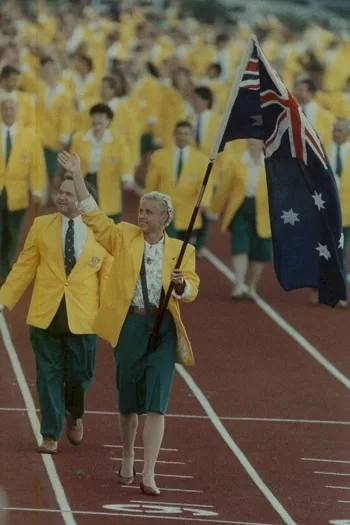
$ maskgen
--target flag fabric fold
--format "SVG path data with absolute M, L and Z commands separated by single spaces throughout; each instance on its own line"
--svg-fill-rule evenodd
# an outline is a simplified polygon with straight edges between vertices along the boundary
M 265 160 L 275 271 L 278 280 L 283 289 L 288 291 L 305 287 L 319 289 L 319 302 L 333 307 L 341 300 L 346 300 L 346 286 L 343 267 L 343 243 L 341 209 L 336 181 L 323 147 L 317 134 L 305 116 L 296 100 L 284 85 L 264 55 L 256 39 L 252 35 L 240 65 L 211 156 L 212 161 L 219 152 L 224 150 L 226 143 L 236 139 L 256 138 L 264 141 Z

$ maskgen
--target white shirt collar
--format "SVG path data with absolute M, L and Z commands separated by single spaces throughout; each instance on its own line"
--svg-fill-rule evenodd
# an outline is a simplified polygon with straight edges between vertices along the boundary
M 10 133 L 14 133 L 15 132 L 17 127 L 15 122 L 12 126 L 8 126 L 3 122 L 1 122 L 2 131 L 7 133 L 8 130 L 10 130 Z
M 248 165 L 257 167 L 259 164 L 255 164 L 253 161 L 252 157 L 249 152 L 250 151 L 246 151 L 243 155 L 241 159 L 241 162 Z M 263 165 L 264 163 L 264 156 L 262 152 L 260 158 L 260 165 Z
M 101 138 L 100 142 L 108 143 L 112 142 L 113 138 L 110 129 L 107 128 L 104 132 L 102 139 Z M 93 133 L 93 129 L 89 129 L 85 135 L 84 134 L 83 140 L 87 141 L 96 142 L 97 140 Z
M 161 239 L 156 243 L 151 244 L 149 243 L 145 240 L 144 239 L 145 245 L 148 249 L 149 247 L 163 245 L 164 241 L 164 234 Z
M 71 219 L 76 223 L 83 223 L 81 215 L 79 215 L 74 218 L 70 218 L 62 214 L 61 215 L 62 219 L 64 223 L 68 223 Z

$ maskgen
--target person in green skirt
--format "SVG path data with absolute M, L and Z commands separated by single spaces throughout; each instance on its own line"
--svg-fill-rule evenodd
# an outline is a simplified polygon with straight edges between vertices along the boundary
M 111 259 L 83 222 L 76 206 L 77 198 L 73 181 L 66 178 L 59 188 L 57 198 L 57 213 L 37 217 L 29 232 L 23 249 L 0 291 L 0 312 L 5 306 L 11 311 L 34 279 L 34 287 L 27 319 L 31 344 L 35 355 L 38 392 L 41 416 L 41 433 L 43 441 L 38 450 L 42 453 L 55 454 L 58 449 L 58 442 L 62 434 L 64 417 L 66 417 L 66 433 L 69 441 L 74 445 L 79 445 L 83 438 L 84 395 L 94 376 L 97 338 L 92 329 L 92 322 L 98 310 L 107 280 Z
M 120 430 L 123 447 L 123 457 L 119 472 L 119 483 L 131 484 L 135 477 L 134 463 L 135 459 L 134 446 L 138 425 L 138 415 L 147 414 L 143 431 L 144 465 L 140 483 L 141 490 L 147 495 L 158 496 L 160 492 L 155 481 L 155 468 L 164 433 L 164 416 L 167 412 L 176 361 L 189 365 L 194 365 L 192 348 L 180 316 L 179 301 L 191 302 L 195 299 L 198 292 L 199 278 L 195 270 L 195 248 L 187 245 L 181 268 L 174 270 L 182 244 L 181 240 L 169 238 L 165 231 L 166 226 L 172 221 L 174 213 L 171 201 L 167 195 L 157 192 L 151 192 L 143 195 L 138 208 L 137 225 L 125 222 L 116 224 L 101 211 L 86 189 L 78 154 L 63 152 L 59 154 L 59 163 L 73 175 L 83 220 L 94 233 L 95 237 L 114 258 L 105 298 L 93 325 L 97 334 L 108 341 L 114 348 L 116 363 L 116 381 L 120 419 Z M 155 350 L 148 351 L 149 337 L 154 325 L 160 304 L 172 281 L 174 289 L 161 326 L 159 342 Z
M 265 264 L 272 260 L 272 249 L 267 185 L 263 151 L 263 141 L 250 138 L 247 142 L 247 150 L 242 154 L 232 156 L 232 161 L 228 162 L 207 217 L 215 218 L 226 208 L 222 218 L 221 231 L 230 231 L 231 242 L 232 264 L 236 279 L 232 295 L 232 299 L 252 298 L 257 292 L 257 287 Z

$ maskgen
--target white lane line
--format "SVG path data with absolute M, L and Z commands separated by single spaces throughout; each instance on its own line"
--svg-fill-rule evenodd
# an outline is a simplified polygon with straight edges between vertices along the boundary
M 185 517 L 186 518 L 170 516 L 146 514 L 142 514 L 114 512 L 104 512 L 82 511 L 74 511 L 74 515 L 91 516 L 116 516 L 144 518 L 152 519 L 171 520 L 192 522 L 213 523 L 232 525 L 276 525 L 276 524 L 256 522 L 228 521 L 228 520 L 215 520 L 195 518 Z M 13 511 L 28 512 L 57 513 L 61 512 L 58 510 L 40 509 L 12 507 L 7 507 L 5 510 Z M 195 505 L 189 504 L 185 506 L 191 508 Z M 144 500 L 142 503 L 145 504 Z
M 194 476 L 188 475 L 184 475 L 166 474 L 157 474 L 156 472 L 155 476 L 158 477 L 178 478 L 181 479 L 194 479 Z M 136 476 L 137 475 L 140 473 L 136 472 Z M 118 471 L 115 471 L 115 473 L 118 473 Z
M 331 463 L 350 464 L 350 461 L 346 460 L 337 460 L 327 459 L 309 458 L 301 458 L 302 462 L 303 461 L 320 462 Z
M 160 492 L 161 491 L 168 492 L 190 493 L 196 493 L 201 494 L 204 492 L 200 490 L 190 489 L 183 489 L 159 487 Z M 132 485 L 120 485 L 124 488 L 130 489 L 133 490 L 140 490 L 140 488 L 136 486 Z
M 336 489 L 346 490 L 350 490 L 350 487 L 334 486 L 332 486 L 326 485 L 325 488 Z
M 185 382 L 200 404 L 205 412 L 209 417 L 211 422 L 230 449 L 241 464 L 247 473 L 275 510 L 287 525 L 297 525 L 265 483 L 251 464 L 248 459 L 232 438 L 222 423 L 209 402 L 197 385 L 190 374 L 186 371 L 182 365 L 176 364 L 177 371 Z
M 110 448 L 122 448 L 122 445 L 114 445 L 104 444 L 103 447 Z M 166 448 L 162 448 L 159 450 L 163 451 L 170 452 L 178 452 L 178 449 Z M 143 447 L 141 446 L 135 446 L 134 449 L 141 450 L 143 450 Z
M 331 472 L 317 471 L 312 472 L 315 474 L 325 475 L 338 476 L 350 476 L 350 473 L 341 473 Z
M 179 503 L 169 502 L 165 502 L 159 501 L 157 498 L 156 504 L 159 505 L 180 506 L 184 506 L 184 505 L 193 507 L 206 508 L 214 508 L 214 506 L 213 505 L 209 505 L 184 503 L 185 502 Z M 130 500 L 130 503 L 136 503 L 145 504 L 145 500 Z
M 179 465 L 183 465 L 187 464 L 185 462 L 169 461 L 159 460 L 161 461 L 157 461 L 157 464 L 164 464 Z M 122 461 L 122 458 L 119 458 L 111 457 L 110 460 L 118 461 Z M 141 459 L 136 459 L 133 461 L 138 462 L 142 462 L 145 460 Z
M 350 421 L 315 420 L 286 418 L 268 418 L 246 417 L 224 416 L 219 416 L 219 419 L 225 421 L 257 422 L 286 423 L 311 424 L 339 425 L 346 426 L 350 426 Z M 172 414 L 167 414 L 167 418 L 177 418 L 204 419 L 206 420 L 210 418 L 206 415 L 200 415 Z M 0 412 L 3 411 L 26 412 L 25 408 L 0 408 Z M 101 415 L 117 415 L 117 412 L 90 412 L 86 411 L 83 413 L 88 414 L 86 413 Z M 111 447 L 122 448 L 122 445 L 102 445 L 105 447 Z M 163 451 L 175 451 L 178 449 L 170 449 L 164 448 Z M 134 447 L 136 448 L 143 449 L 143 447 Z
M 0 332 L 2 336 L 3 342 L 12 366 L 20 390 L 23 398 L 29 420 L 38 446 L 41 442 L 40 427 L 40 423 L 36 413 L 35 405 L 14 346 L 12 342 L 5 318 L 0 312 Z M 68 501 L 62 484 L 60 480 L 54 463 L 52 457 L 46 454 L 41 454 L 48 476 L 56 498 L 57 503 L 65 525 L 77 525 Z
M 350 379 L 340 371 L 329 361 L 304 337 L 293 327 L 265 301 L 258 296 L 254 296 L 254 302 L 281 328 L 293 339 L 312 357 L 332 375 L 347 388 L 350 389 Z M 227 277 L 230 281 L 234 282 L 234 275 L 232 271 L 211 252 L 207 249 L 203 250 L 203 254 L 211 264 L 216 267 L 218 271 Z

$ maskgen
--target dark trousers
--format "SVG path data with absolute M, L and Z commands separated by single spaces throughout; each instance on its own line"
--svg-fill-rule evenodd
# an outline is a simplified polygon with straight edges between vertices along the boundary
M 0 279 L 6 279 L 12 267 L 14 260 L 23 221 L 26 210 L 25 209 L 14 211 L 9 211 L 7 207 L 7 193 L 4 187 L 0 196 Z
M 173 222 L 171 223 L 170 223 L 166 229 L 166 231 L 169 237 L 174 238 L 176 238 L 183 241 L 185 238 L 187 230 L 176 230 Z M 197 236 L 199 230 L 193 230 L 192 235 Z
M 36 364 L 37 386 L 41 415 L 41 433 L 43 437 L 58 440 L 62 434 L 65 410 L 69 412 L 74 419 L 81 419 L 84 413 L 84 396 L 92 381 L 95 371 L 95 361 L 97 341 L 97 336 L 92 334 L 73 334 L 69 331 L 64 298 L 50 326 L 45 330 L 33 326 L 29 327 L 30 340 L 35 356 Z

